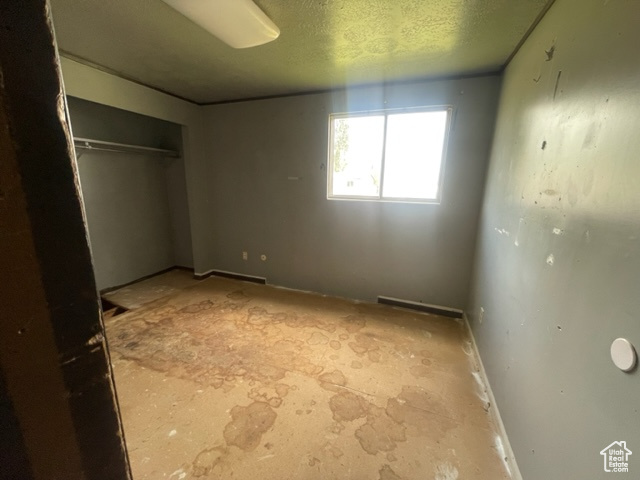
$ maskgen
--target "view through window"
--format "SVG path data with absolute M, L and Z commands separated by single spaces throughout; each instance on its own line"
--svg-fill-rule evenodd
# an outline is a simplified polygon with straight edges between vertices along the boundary
M 441 181 L 451 108 L 439 107 L 426 109 L 390 110 L 364 114 L 335 114 L 330 116 L 329 182 L 328 189 L 328 198 L 437 202 L 440 197 Z

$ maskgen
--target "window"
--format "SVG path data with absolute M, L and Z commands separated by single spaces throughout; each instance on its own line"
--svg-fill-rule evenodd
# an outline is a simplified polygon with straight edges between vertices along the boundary
M 328 181 L 328 198 L 333 199 L 353 199 L 416 202 L 439 202 L 447 136 L 451 112 L 451 107 L 400 110 L 389 110 L 374 112 L 347 114 L 331 114 L 330 119 L 330 133 Z

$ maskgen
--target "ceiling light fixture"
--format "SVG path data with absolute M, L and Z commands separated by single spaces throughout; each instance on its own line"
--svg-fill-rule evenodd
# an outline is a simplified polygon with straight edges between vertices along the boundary
M 281 31 L 252 0 L 162 0 L 167 4 L 233 48 L 246 48 L 264 44 L 277 39 Z

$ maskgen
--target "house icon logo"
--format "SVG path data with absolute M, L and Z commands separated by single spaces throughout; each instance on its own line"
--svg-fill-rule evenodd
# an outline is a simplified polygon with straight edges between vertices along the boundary
M 618 473 L 629 472 L 629 456 L 633 453 L 626 447 L 626 441 L 617 441 L 612 443 L 601 451 L 600 453 L 604 458 L 604 471 L 611 473 L 613 472 Z

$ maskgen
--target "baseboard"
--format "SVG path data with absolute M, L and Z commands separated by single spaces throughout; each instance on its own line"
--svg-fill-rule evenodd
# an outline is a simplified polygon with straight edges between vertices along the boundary
M 142 281 L 149 279 L 156 276 L 164 274 L 177 269 L 185 270 L 193 272 L 193 268 L 175 265 L 154 273 L 146 275 L 142 277 L 126 283 L 119 285 L 105 288 L 99 291 L 100 295 L 106 294 L 122 288 L 130 286 Z
M 427 304 L 406 300 L 383 296 L 378 296 L 377 299 L 378 303 L 393 306 L 405 308 L 438 315 L 461 319 L 464 311 L 447 307 L 436 305 Z
M 198 273 L 194 272 L 193 277 L 196 280 L 202 280 L 207 278 L 211 276 L 213 271 L 214 270 L 209 270 L 207 271 L 202 273 Z
M 187 271 L 194 272 L 194 269 L 195 268 L 182 265 L 176 265 L 172 268 L 174 269 L 178 269 Z
M 477 346 L 474 335 L 467 318 L 466 313 L 463 317 L 464 324 L 469 335 L 472 352 L 470 353 L 473 357 L 479 378 L 476 378 L 487 395 L 488 408 L 488 412 L 495 426 L 497 427 L 499 440 L 500 445 L 496 445 L 498 452 L 502 457 L 505 466 L 511 476 L 511 480 L 523 480 L 503 422 L 480 355 Z
M 237 280 L 250 282 L 259 284 L 266 285 L 266 278 L 232 272 L 217 270 L 210 270 L 203 273 L 194 273 L 194 278 L 198 280 L 202 280 L 211 276 L 215 276 L 227 278 Z

